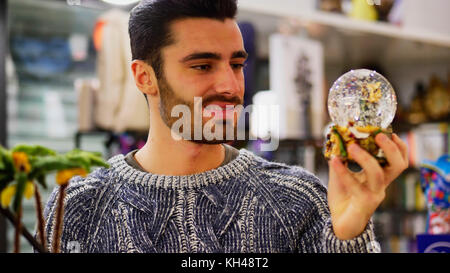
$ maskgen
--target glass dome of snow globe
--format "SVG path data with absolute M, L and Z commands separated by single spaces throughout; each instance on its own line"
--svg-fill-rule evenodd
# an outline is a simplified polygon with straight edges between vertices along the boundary
M 387 128 L 393 120 L 396 112 L 397 102 L 395 92 L 392 86 L 385 77 L 375 71 L 366 69 L 352 70 L 339 77 L 334 83 L 330 90 L 328 100 L 328 108 L 330 116 L 334 123 L 343 127 L 348 127 L 350 122 L 351 125 L 362 127 L 370 125 L 376 127 Z

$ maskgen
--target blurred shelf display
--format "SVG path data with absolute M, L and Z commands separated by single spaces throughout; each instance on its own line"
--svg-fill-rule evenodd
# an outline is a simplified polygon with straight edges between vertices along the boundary
M 419 163 L 425 159 L 435 159 L 444 153 L 449 153 L 449 116 L 448 97 L 450 93 L 450 35 L 437 33 L 417 27 L 397 26 L 386 22 L 366 21 L 349 18 L 339 14 L 315 10 L 315 5 L 308 6 L 308 1 L 281 1 L 273 2 L 244 0 L 239 3 L 243 9 L 239 15 L 241 19 L 254 22 L 258 30 L 261 44 L 268 43 L 271 35 L 282 30 L 285 34 L 303 38 L 315 39 L 323 44 L 324 54 L 326 88 L 329 88 L 337 77 L 348 70 L 365 67 L 376 70 L 388 78 L 394 86 L 398 100 L 398 111 L 393 123 L 394 131 L 407 143 L 409 151 L 410 167 L 388 187 L 385 201 L 373 216 L 377 236 L 383 252 L 417 252 L 416 234 L 424 233 L 426 228 L 427 214 L 420 185 Z M 309 170 L 316 174 L 324 184 L 328 184 L 328 166 L 322 155 L 320 140 L 306 142 L 301 139 L 281 140 L 278 150 L 265 155 L 268 159 L 303 166 L 311 166 Z M 270 48 L 259 47 L 259 71 L 267 71 L 271 60 Z M 270 86 L 267 82 L 257 90 L 269 90 Z M 307 156 L 312 147 L 315 151 L 315 157 Z M 258 20 L 258 15 L 268 20 Z M 425 103 L 427 97 L 429 102 L 426 108 Z M 313 25 L 321 25 L 326 27 L 317 27 Z
M 373 217 L 377 236 L 380 241 L 383 252 L 417 252 L 415 235 L 425 232 L 427 213 L 420 186 L 418 166 L 423 159 L 434 160 L 443 153 L 449 153 L 449 114 L 448 97 L 450 93 L 450 34 L 408 23 L 407 19 L 402 26 L 384 21 L 371 21 L 352 18 L 343 14 L 349 12 L 346 6 L 351 1 L 287 0 L 239 0 L 238 20 L 250 22 L 256 29 L 257 56 L 255 61 L 254 90 L 270 90 L 271 84 L 270 74 L 269 37 L 287 25 L 294 36 L 317 41 L 323 46 L 323 75 L 312 81 L 324 91 L 316 96 L 321 100 L 337 77 L 350 69 L 366 67 L 375 69 L 391 81 L 398 97 L 399 108 L 393 123 L 394 131 L 409 145 L 410 167 L 387 190 L 386 199 Z M 81 149 L 102 152 L 106 158 L 110 153 L 105 144 L 108 139 L 108 133 L 82 134 L 76 142 L 78 128 L 77 95 L 74 88 L 75 79 L 95 78 L 95 51 L 92 46 L 91 38 L 96 18 L 106 9 L 105 5 L 94 8 L 70 5 L 68 1 L 46 0 L 8 0 L 8 23 L 11 53 L 19 82 L 17 93 L 9 97 L 8 106 L 16 104 L 8 121 L 8 145 L 12 147 L 20 143 L 38 144 L 54 149 L 59 152 L 66 152 L 78 145 Z M 308 137 L 280 140 L 276 151 L 259 154 L 267 159 L 303 167 L 317 176 L 324 184 L 328 184 L 328 166 L 322 152 L 324 141 L 317 133 Z M 75 57 L 70 48 L 72 39 L 87 42 L 86 56 L 80 60 Z M 24 222 L 29 231 L 33 231 L 34 210 L 25 204 L 24 211 Z M 261 144 L 259 140 L 238 144 L 251 150 Z M 27 252 L 32 252 L 25 240 L 22 249 Z M 8 227 L 8 238 L 13 238 L 13 229 Z M 311 118 L 309 123 L 316 124 L 307 113 L 301 118 Z M 338 1 L 341 5 L 337 13 L 335 5 Z M 41 197 L 45 201 L 51 189 Z M 324 99 L 322 111 L 327 116 Z M 439 109 L 432 107 L 440 102 Z M 92 3 L 102 1 L 82 1 Z M 433 77 L 440 81 L 438 85 Z
M 14 146 L 21 143 L 42 145 L 62 153 L 67 152 L 74 148 L 74 136 L 77 129 L 77 96 L 74 90 L 74 83 L 75 79 L 95 76 L 95 53 L 90 38 L 95 21 L 102 10 L 92 9 L 68 5 L 68 1 L 40 0 L 8 0 L 8 26 L 10 54 L 14 63 L 15 76 L 18 80 L 17 89 L 9 98 L 8 106 L 12 106 L 7 124 L 8 128 L 8 146 Z M 103 144 L 104 138 L 92 136 L 86 139 L 80 148 L 91 151 L 99 151 L 106 155 Z M 35 229 L 34 223 L 35 215 L 32 202 L 25 202 L 23 221 L 29 232 L 33 234 Z M 21 243 L 22 252 L 32 252 L 31 246 L 22 238 Z M 47 191 L 41 191 L 43 203 L 54 188 L 50 187 Z M 86 47 L 81 51 L 73 48 L 75 39 Z M 14 229 L 8 224 L 8 240 L 14 238 Z M 7 242 L 8 252 L 12 251 L 12 241 Z
M 441 155 L 449 153 L 449 138 L 450 128 L 448 122 L 443 122 L 439 123 L 424 123 L 410 131 L 400 135 L 408 146 L 410 166 L 418 168 L 424 160 L 437 160 Z
M 315 1 L 308 0 L 306 1 L 284 0 L 275 2 L 270 0 L 239 0 L 240 9 L 248 11 L 278 16 L 295 18 L 303 21 L 306 23 L 314 23 L 339 28 L 346 31 L 355 32 L 361 32 L 370 34 L 414 41 L 446 47 L 450 47 L 450 33 L 446 33 L 438 32 L 432 29 L 428 29 L 417 26 L 400 26 L 389 23 L 377 21 L 371 21 L 351 18 L 339 13 L 317 10 Z M 448 10 L 446 1 L 435 1 L 437 5 L 443 5 L 442 9 Z M 448 27 L 448 20 L 446 21 Z

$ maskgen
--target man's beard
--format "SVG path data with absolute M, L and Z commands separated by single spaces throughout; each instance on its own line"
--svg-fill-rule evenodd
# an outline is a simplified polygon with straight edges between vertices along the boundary
M 186 105 L 190 110 L 191 116 L 187 117 L 183 114 L 182 119 L 189 119 L 190 125 L 190 132 L 184 132 L 185 128 L 180 131 L 180 136 L 185 136 L 189 134 L 191 138 L 185 139 L 200 144 L 219 144 L 229 142 L 237 139 L 237 128 L 238 112 L 233 112 L 233 116 L 231 119 L 219 118 L 215 121 L 215 125 L 211 126 L 211 131 L 214 133 L 216 129 L 216 125 L 221 126 L 223 135 L 213 139 L 206 139 L 204 133 L 203 128 L 208 121 L 204 121 L 202 113 L 204 106 L 214 101 L 227 102 L 233 105 L 242 105 L 243 103 L 242 99 L 236 96 L 232 97 L 227 97 L 220 94 L 216 94 L 208 97 L 202 100 L 202 106 L 194 105 L 194 101 L 187 101 L 177 96 L 172 88 L 166 79 L 164 74 L 158 81 L 160 93 L 161 102 L 159 106 L 160 114 L 161 118 L 168 128 L 172 129 L 175 122 L 181 118 L 171 116 L 172 108 L 178 105 Z M 195 117 L 194 116 L 195 110 L 200 111 L 201 119 L 201 136 L 195 135 L 194 124 Z M 229 138 L 231 134 L 232 139 Z

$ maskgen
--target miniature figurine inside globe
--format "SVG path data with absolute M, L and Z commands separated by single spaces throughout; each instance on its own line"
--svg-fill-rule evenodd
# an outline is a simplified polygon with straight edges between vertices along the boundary
M 389 136 L 393 132 L 390 125 L 395 115 L 397 103 L 395 92 L 390 83 L 380 74 L 375 71 L 364 69 L 359 69 L 350 71 L 338 78 L 331 88 L 329 93 L 328 102 L 328 108 L 333 124 L 328 128 L 327 141 L 325 148 L 325 156 L 328 160 L 333 155 L 339 156 L 346 161 L 352 162 L 352 158 L 347 154 L 347 146 L 352 143 L 356 143 L 373 155 L 382 165 L 387 164 L 383 151 L 375 144 L 375 136 L 379 133 L 383 133 Z

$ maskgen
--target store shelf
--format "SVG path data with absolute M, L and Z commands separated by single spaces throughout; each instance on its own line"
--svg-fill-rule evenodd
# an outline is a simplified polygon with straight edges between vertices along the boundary
M 280 4 L 279 1 L 263 0 L 242 0 L 239 5 L 241 10 L 260 13 L 274 16 L 287 17 L 291 17 L 313 23 L 316 23 L 337 28 L 344 30 L 371 34 L 413 41 L 444 47 L 450 47 L 450 35 L 431 31 L 427 29 L 413 28 L 409 28 L 398 26 L 383 22 L 376 22 L 352 19 L 340 14 L 335 14 L 328 12 L 304 9 L 293 1 L 286 1 L 286 3 Z

